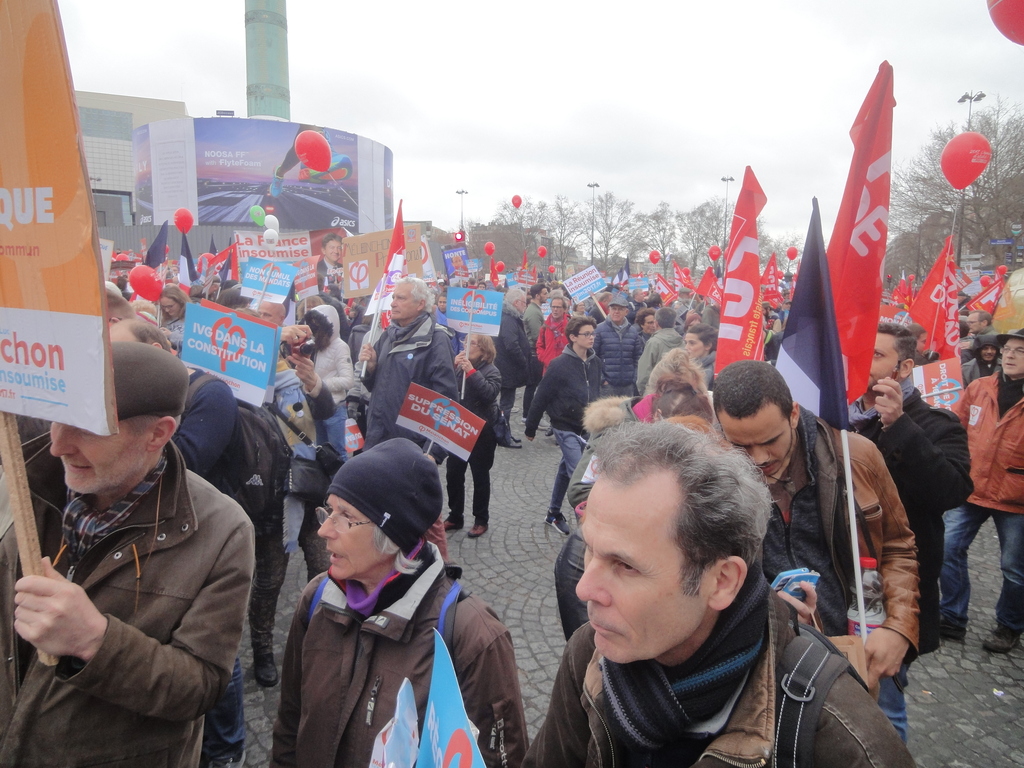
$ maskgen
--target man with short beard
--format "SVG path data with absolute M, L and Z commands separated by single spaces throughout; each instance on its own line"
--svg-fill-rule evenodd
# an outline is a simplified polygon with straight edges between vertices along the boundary
M 43 575 L 17 578 L 18 547 L 13 527 L 4 530 L 0 544 L 0 607 L 7 630 L 0 637 L 0 651 L 8 661 L 7 674 L 0 677 L 0 765 L 90 766 L 103 764 L 193 766 L 198 762 L 204 714 L 219 699 L 230 678 L 240 637 L 253 569 L 253 527 L 240 507 L 198 476 L 186 472 L 184 460 L 171 441 L 185 401 L 189 375 L 180 361 L 158 348 L 134 342 L 112 343 L 113 374 L 119 420 L 117 434 L 105 436 L 55 422 L 49 433 L 25 444 L 26 469 L 43 557 Z M 37 650 L 59 657 L 56 667 L 44 665 L 36 656 Z M 5 479 L 0 481 L 0 496 L 6 497 Z

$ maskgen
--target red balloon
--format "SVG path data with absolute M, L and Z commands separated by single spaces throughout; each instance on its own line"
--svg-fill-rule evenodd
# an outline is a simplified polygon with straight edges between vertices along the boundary
M 649 255 L 649 259 L 652 264 L 656 264 L 660 261 L 661 255 L 657 250 L 652 250 Z
M 999 31 L 1010 40 L 1020 45 L 1024 45 L 1024 0 L 988 0 L 988 9 L 993 22 Z
M 687 277 L 691 277 L 691 271 L 689 267 L 683 267 L 681 270 L 683 274 Z
M 180 208 L 175 211 L 173 219 L 177 229 L 184 234 L 187 234 L 193 226 L 194 220 L 193 216 L 190 210 L 186 208 Z
M 129 282 L 133 290 L 140 296 L 149 301 L 155 302 L 159 300 L 163 289 L 163 284 L 155 269 L 145 265 L 138 265 L 129 272 Z
M 1004 277 L 1008 270 L 1006 264 L 997 266 L 995 271 L 1000 278 Z
M 916 274 L 909 274 L 908 276 L 908 280 L 912 283 L 914 282 L 916 278 Z
M 796 259 L 798 255 L 798 250 L 795 246 L 791 246 L 787 248 L 786 255 L 788 259 L 792 261 Z
M 992 282 L 992 278 L 988 275 L 983 275 L 980 279 L 981 286 L 986 288 L 990 286 Z
M 303 164 L 315 171 L 324 172 L 329 171 L 331 164 L 331 147 L 323 134 L 313 130 L 308 130 L 300 132 L 295 140 L 294 147 L 296 154 Z
M 963 190 L 977 179 L 985 169 L 991 158 L 991 147 L 988 141 L 982 134 L 973 131 L 960 134 L 949 141 L 941 154 L 940 163 L 944 176 L 954 189 Z
M 505 271 L 505 265 L 503 261 L 499 261 L 495 263 L 495 267 L 496 271 L 500 273 Z
M 518 195 L 514 195 L 511 201 L 514 208 L 519 209 L 522 204 L 522 198 Z
M 721 248 L 717 245 L 712 245 L 708 250 L 708 255 L 711 260 L 717 260 L 721 255 Z
M 493 255 L 495 251 L 495 246 L 493 242 L 489 241 L 485 243 L 484 249 L 485 253 L 489 256 Z
M 549 273 L 554 274 L 556 270 L 555 266 L 554 265 L 550 265 L 548 268 Z
M 547 254 L 547 250 L 545 246 L 539 246 L 537 249 L 537 253 L 539 258 L 545 258 Z

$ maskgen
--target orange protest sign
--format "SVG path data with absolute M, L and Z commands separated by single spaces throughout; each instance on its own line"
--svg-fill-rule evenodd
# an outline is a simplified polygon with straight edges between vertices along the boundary
M 62 30 L 55 3 L 50 0 L 25 0 L 0 4 L 0 99 L 3 109 L 0 115 L 0 410 L 62 422 L 108 435 L 116 424 L 105 317 L 105 299 L 99 243 Z

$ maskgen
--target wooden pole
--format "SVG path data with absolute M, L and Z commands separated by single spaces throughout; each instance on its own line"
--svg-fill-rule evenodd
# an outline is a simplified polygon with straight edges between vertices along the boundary
M 7 412 L 0 412 L 0 460 L 3 464 L 4 474 L 9 495 L 22 572 L 27 576 L 43 576 L 40 544 L 32 507 L 23 455 L 15 415 Z M 41 662 L 49 666 L 55 666 L 58 660 L 50 654 L 40 651 L 38 655 Z

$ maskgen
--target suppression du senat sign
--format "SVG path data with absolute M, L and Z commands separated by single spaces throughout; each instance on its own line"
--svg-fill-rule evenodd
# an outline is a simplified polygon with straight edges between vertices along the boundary
M 452 399 L 417 384 L 411 383 L 397 419 L 397 424 L 425 437 L 462 459 L 467 460 L 486 422 Z

